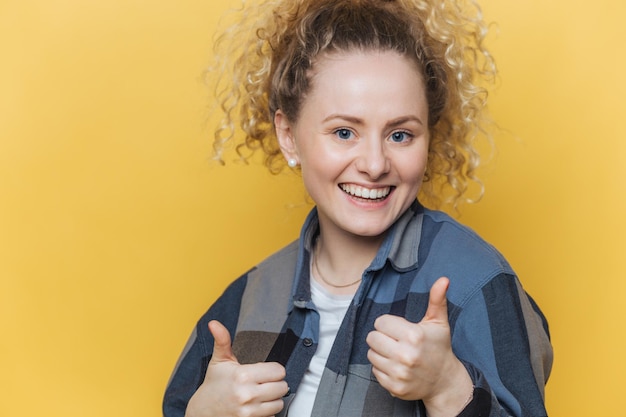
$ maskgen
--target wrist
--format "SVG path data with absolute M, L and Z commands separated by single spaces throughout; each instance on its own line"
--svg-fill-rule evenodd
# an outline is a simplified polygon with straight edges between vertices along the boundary
M 454 417 L 458 415 L 471 403 L 474 396 L 474 386 L 469 374 L 462 363 L 458 361 L 454 371 L 448 374 L 448 377 L 442 387 L 438 388 L 432 396 L 422 399 L 427 411 L 428 417 Z

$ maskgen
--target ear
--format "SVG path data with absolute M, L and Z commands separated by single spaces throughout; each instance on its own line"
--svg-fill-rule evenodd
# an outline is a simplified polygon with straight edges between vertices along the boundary
M 274 124 L 279 145 L 282 152 L 286 160 L 294 159 L 298 160 L 298 154 L 294 136 L 294 129 L 292 124 L 284 113 L 280 109 L 275 112 L 274 120 Z

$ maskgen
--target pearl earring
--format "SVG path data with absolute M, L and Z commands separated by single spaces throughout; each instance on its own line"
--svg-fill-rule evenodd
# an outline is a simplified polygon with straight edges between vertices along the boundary
M 294 158 L 289 158 L 287 162 L 287 163 L 290 168 L 294 168 L 298 165 L 298 161 Z

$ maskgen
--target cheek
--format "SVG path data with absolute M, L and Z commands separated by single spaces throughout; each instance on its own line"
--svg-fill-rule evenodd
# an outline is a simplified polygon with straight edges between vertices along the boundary
M 323 185 L 329 181 L 329 177 L 321 165 L 319 161 L 305 160 L 301 166 L 301 175 L 303 183 L 307 192 L 312 197 L 320 196 L 320 191 Z
M 337 185 L 346 169 L 347 164 L 344 157 L 343 159 L 335 153 L 324 152 L 320 152 L 316 154 L 306 154 L 310 157 L 304 158 L 301 162 L 301 177 L 308 194 L 318 203 L 329 198 L 336 189 Z
M 331 178 L 344 170 L 349 163 L 349 157 L 341 150 L 335 149 L 331 146 L 318 145 L 314 146 L 309 146 L 301 148 L 301 160 L 303 177 L 306 171 L 307 175 L 323 178 Z
M 402 179 L 407 182 L 417 182 L 418 184 L 422 182 L 427 166 L 427 153 L 425 152 L 409 157 L 407 156 L 398 161 L 398 166 L 397 164 L 398 171 Z

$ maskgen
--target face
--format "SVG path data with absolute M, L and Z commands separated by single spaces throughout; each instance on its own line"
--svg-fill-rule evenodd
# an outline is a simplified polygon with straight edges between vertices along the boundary
M 400 54 L 390 51 L 354 51 L 325 55 L 317 61 L 312 72 L 311 87 L 303 102 L 297 121 L 290 122 L 279 109 L 276 114 L 275 123 L 281 148 L 287 159 L 294 158 L 299 162 L 305 186 L 318 208 L 321 229 L 325 236 L 331 236 L 338 233 L 364 237 L 381 237 L 384 233 L 414 201 L 422 182 L 428 156 L 428 108 L 422 76 L 414 63 Z

